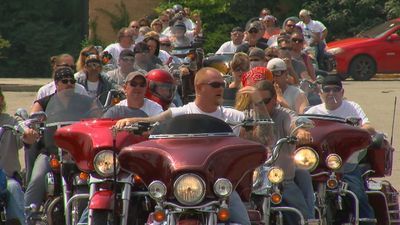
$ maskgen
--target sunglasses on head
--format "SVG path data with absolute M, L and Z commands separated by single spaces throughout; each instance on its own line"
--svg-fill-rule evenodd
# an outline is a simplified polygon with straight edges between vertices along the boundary
M 74 79 L 61 79 L 63 80 L 59 80 L 64 84 L 69 84 L 67 83 L 74 84 L 76 83 L 76 80 Z
M 336 93 L 341 91 L 342 89 L 341 87 L 337 86 L 333 87 L 323 87 L 322 90 L 324 93 L 328 93 L 332 92 Z
M 145 88 L 146 84 L 145 82 L 138 82 L 140 83 L 133 81 L 135 80 L 131 80 L 129 83 L 131 87 L 138 87 L 138 86 L 143 88 L 144 86 Z
M 208 85 L 212 87 L 213 88 L 220 88 L 223 87 L 221 88 L 225 87 L 225 83 L 223 82 L 211 82 L 209 83 L 205 83 Z
M 297 43 L 303 43 L 304 39 L 298 38 L 292 38 L 292 40 L 291 38 L 292 42 Z

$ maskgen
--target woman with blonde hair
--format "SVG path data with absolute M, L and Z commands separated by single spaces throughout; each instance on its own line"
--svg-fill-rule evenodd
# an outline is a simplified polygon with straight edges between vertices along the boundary
M 97 49 L 96 49 L 94 45 L 89 45 L 81 50 L 78 60 L 76 62 L 76 66 L 77 72 L 75 75 L 75 77 L 84 69 L 85 65 L 86 58 L 90 55 L 94 54 L 95 55 L 99 55 L 99 53 Z

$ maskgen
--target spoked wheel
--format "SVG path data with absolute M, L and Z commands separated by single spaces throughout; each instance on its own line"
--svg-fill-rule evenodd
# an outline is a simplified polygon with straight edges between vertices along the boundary
M 349 72 L 353 79 L 359 81 L 366 81 L 371 79 L 376 73 L 376 64 L 374 60 L 370 57 L 365 55 L 360 55 L 362 56 L 357 56 L 351 63 L 350 67 Z

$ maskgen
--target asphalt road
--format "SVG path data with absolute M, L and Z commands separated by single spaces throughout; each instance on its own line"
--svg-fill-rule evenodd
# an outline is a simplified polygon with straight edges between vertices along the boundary
M 393 144 L 396 150 L 394 154 L 395 159 L 394 159 L 392 176 L 388 178 L 399 190 L 400 188 L 400 155 L 398 152 L 400 149 L 400 99 L 399 99 L 397 100 L 396 115 L 393 134 L 392 133 L 392 124 L 394 112 L 394 102 L 395 96 L 400 97 L 400 78 L 379 78 L 379 77 L 371 81 L 362 82 L 348 81 L 344 81 L 345 97 L 358 103 L 359 103 L 366 113 L 373 125 L 379 130 L 387 134 L 389 138 L 393 135 Z M 29 110 L 36 92 L 6 91 L 4 92 L 8 106 L 6 111 L 13 114 L 18 107 L 23 107 Z M 0 83 L 3 83 L 0 78 Z

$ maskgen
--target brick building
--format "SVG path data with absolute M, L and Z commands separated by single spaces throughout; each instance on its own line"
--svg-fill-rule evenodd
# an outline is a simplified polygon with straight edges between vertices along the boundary
M 114 42 L 116 39 L 116 34 L 113 29 L 110 23 L 110 18 L 97 9 L 103 9 L 117 15 L 119 11 L 116 5 L 120 5 L 121 1 L 124 3 L 128 12 L 130 20 L 139 19 L 145 17 L 145 16 L 155 14 L 154 10 L 159 4 L 163 0 L 88 0 L 89 14 L 89 21 L 95 21 L 97 25 L 96 33 L 98 38 L 107 44 Z M 93 32 L 89 25 L 89 37 L 93 37 Z

